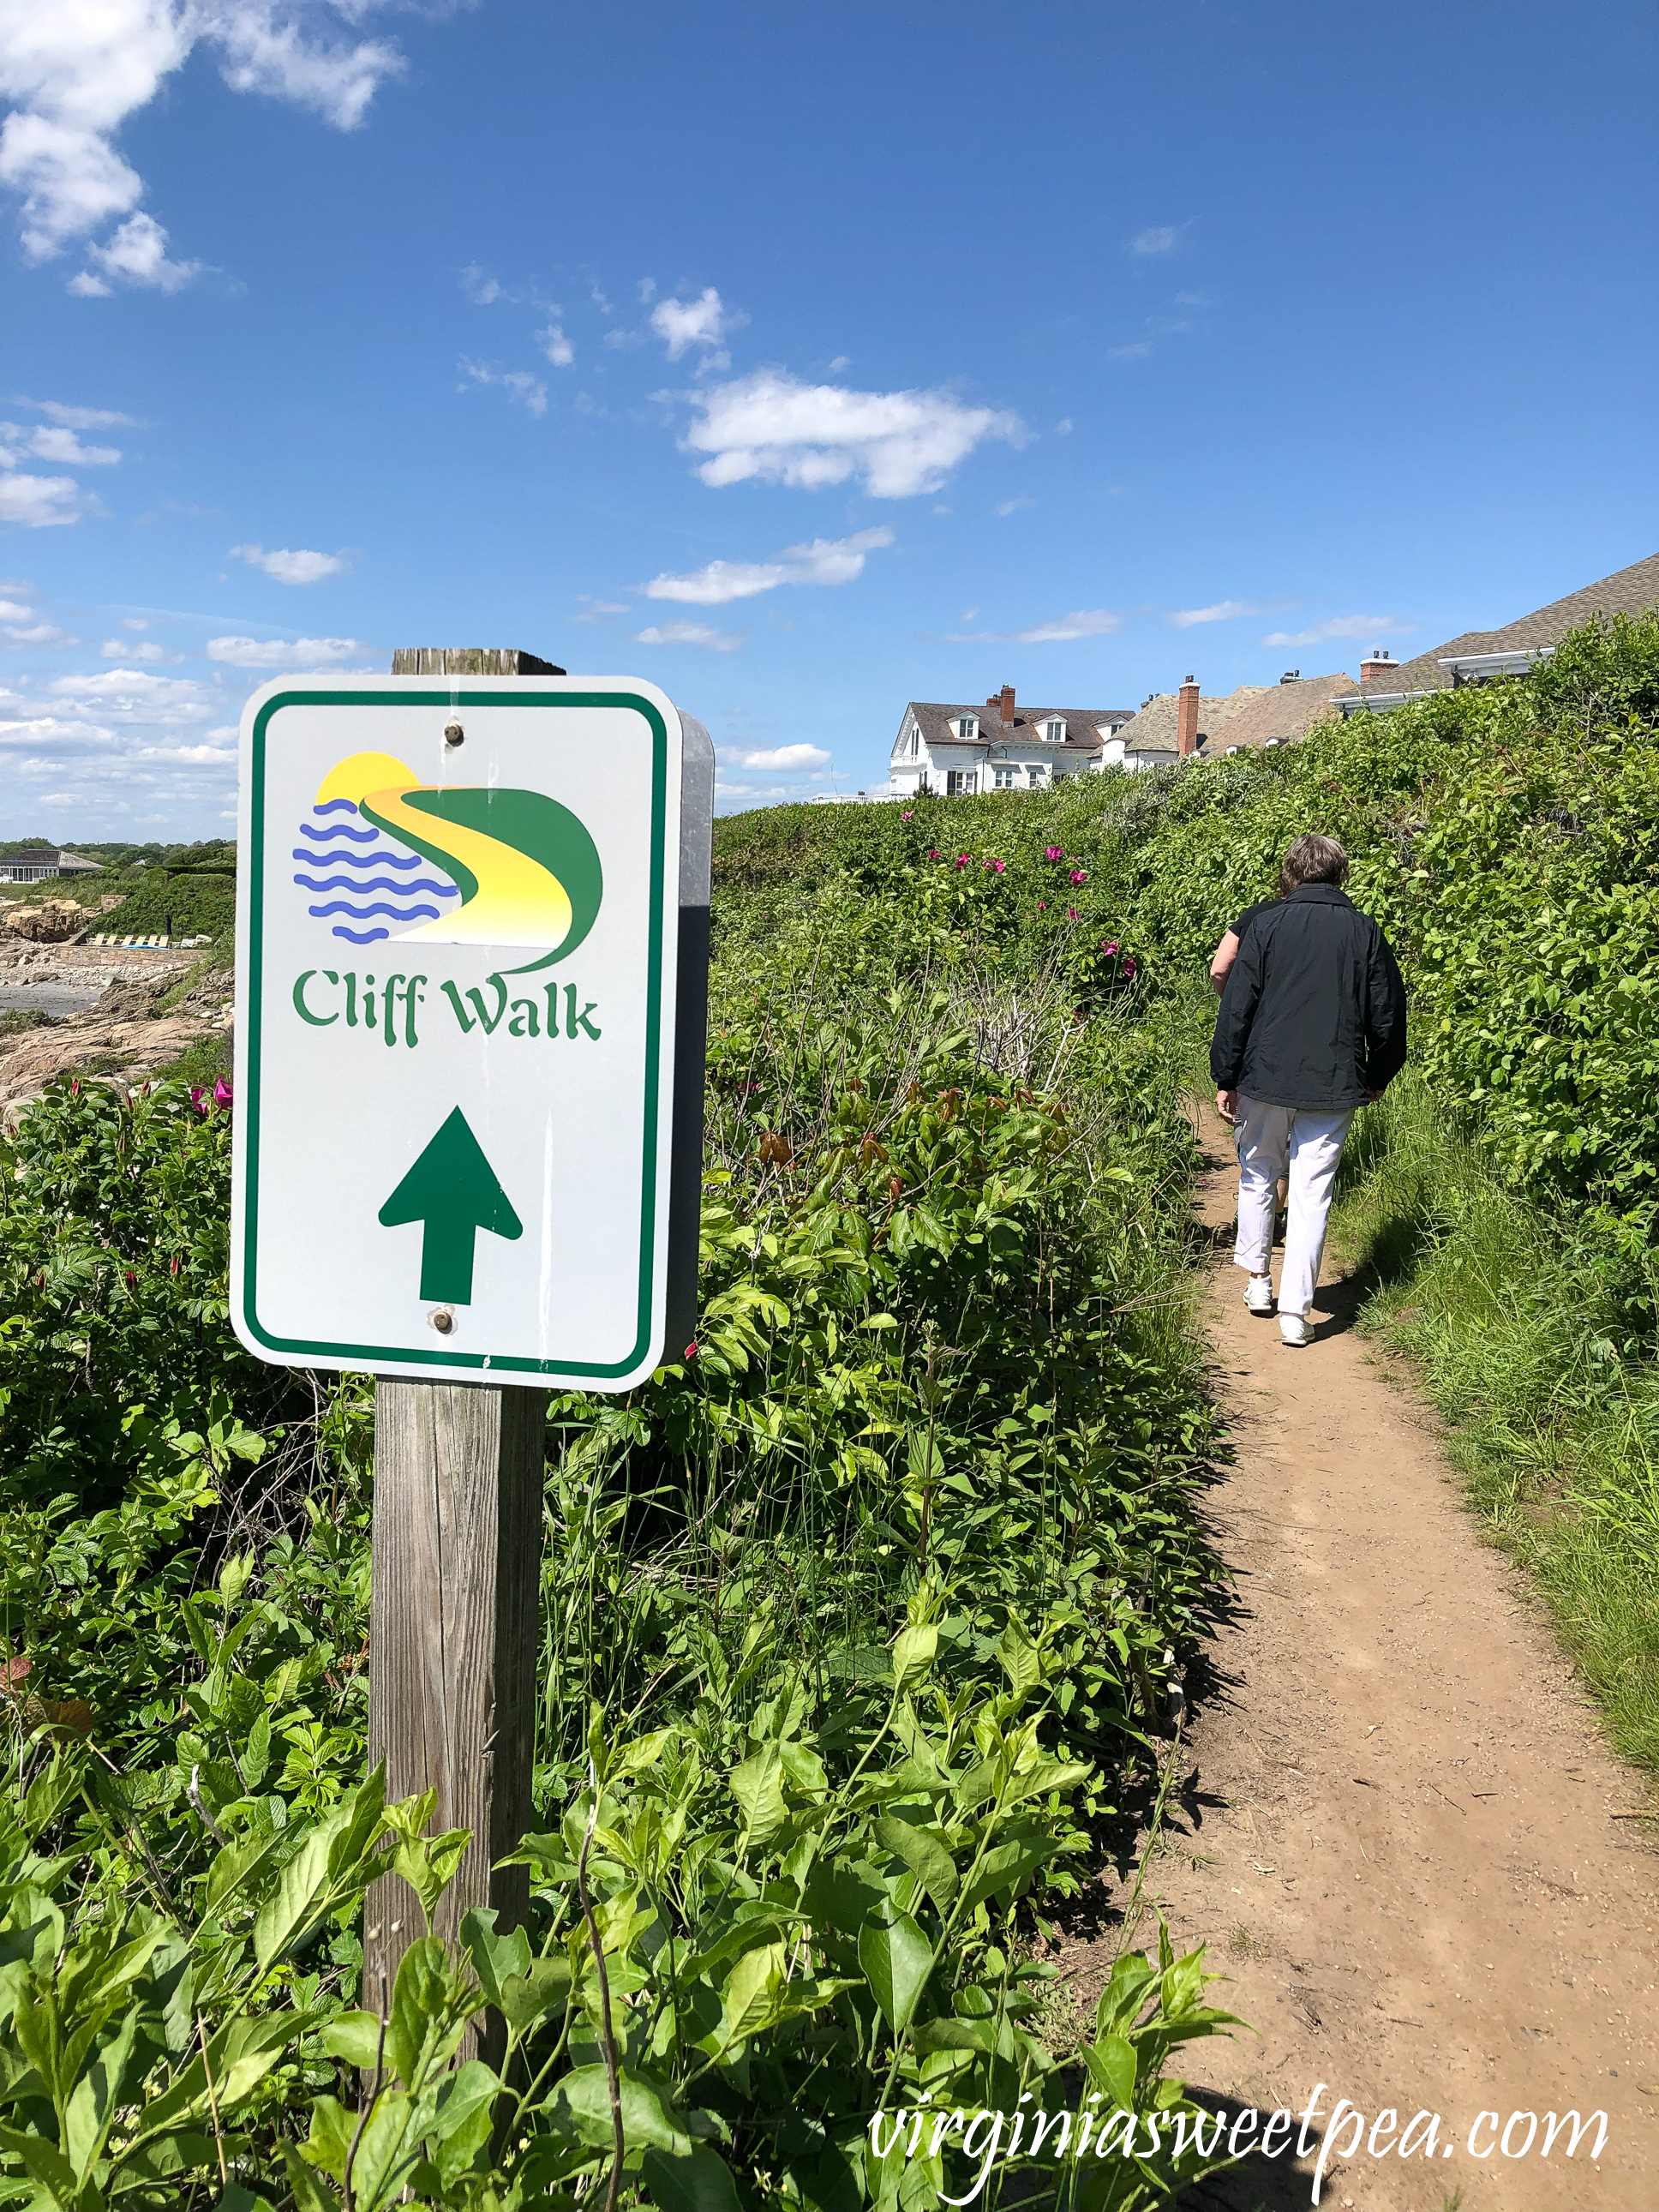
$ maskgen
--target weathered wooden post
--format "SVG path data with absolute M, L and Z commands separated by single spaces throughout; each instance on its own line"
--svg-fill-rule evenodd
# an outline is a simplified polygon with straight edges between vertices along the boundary
M 376 1373 L 368 1758 L 386 1762 L 388 1799 L 436 1792 L 432 1828 L 473 1833 L 434 1931 L 451 1939 L 469 1909 L 493 1905 L 503 1930 L 526 1917 L 526 1872 L 495 1867 L 531 1822 L 547 1386 L 625 1390 L 695 1333 L 714 755 L 707 732 L 647 684 L 580 679 L 521 653 L 416 647 L 397 653 L 392 678 L 283 679 L 257 694 L 245 714 L 242 808 L 234 1319 L 241 1340 L 263 1358 Z M 414 1893 L 386 1875 L 367 1903 L 363 2002 L 377 2008 L 423 1922 Z

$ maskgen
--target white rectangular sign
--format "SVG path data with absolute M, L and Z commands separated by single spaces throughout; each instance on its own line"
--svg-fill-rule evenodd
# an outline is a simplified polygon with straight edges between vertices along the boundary
M 274 681 L 249 701 L 240 737 L 233 1322 L 244 1346 L 269 1362 L 441 1380 L 545 1381 L 619 1392 L 648 1375 L 662 1358 L 673 1087 L 682 732 L 674 706 L 651 684 L 618 678 L 319 678 Z

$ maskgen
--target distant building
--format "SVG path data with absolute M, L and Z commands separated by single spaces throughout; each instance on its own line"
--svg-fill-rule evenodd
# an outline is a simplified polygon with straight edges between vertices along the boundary
M 1358 711 L 1387 711 L 1433 691 L 1483 683 L 1500 675 L 1528 673 L 1567 632 L 1596 617 L 1644 613 L 1659 607 L 1659 555 L 1655 555 L 1492 632 L 1464 634 L 1404 663 L 1395 663 L 1381 649 L 1362 665 L 1358 691 L 1334 702 L 1344 719 Z
M 1333 702 L 1358 694 L 1359 687 L 1345 672 L 1304 678 L 1298 671 L 1288 671 L 1273 686 L 1238 688 L 1224 703 L 1228 710 L 1215 730 L 1202 736 L 1196 750 L 1206 758 L 1300 741 L 1317 725 L 1337 718 Z
M 70 852 L 40 847 L 9 856 L 0 855 L 0 882 L 29 884 L 65 877 L 101 872 L 102 865 Z
M 1120 731 L 1135 718 L 1129 708 L 1017 708 L 1013 686 L 1006 685 L 981 706 L 909 702 L 890 754 L 889 791 L 896 798 L 927 792 L 946 796 L 1044 788 L 1067 775 L 1101 771 Z

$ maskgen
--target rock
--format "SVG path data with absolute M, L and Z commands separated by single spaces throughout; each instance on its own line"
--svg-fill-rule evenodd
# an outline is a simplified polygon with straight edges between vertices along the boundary
M 157 1012 L 158 1003 L 180 980 L 177 967 L 156 972 L 118 976 L 92 1008 L 42 1025 L 0 1035 L 0 1127 L 12 1127 L 22 1106 L 70 1070 L 133 1086 L 177 1060 L 203 1036 L 224 1034 L 228 1025 L 224 1002 L 233 983 L 228 972 L 215 973 L 191 994 L 191 1003 L 167 1012 Z
M 72 900 L 49 900 L 35 905 L 11 904 L 0 915 L 0 926 L 10 933 L 39 943 L 54 944 L 66 941 L 87 926 L 90 915 Z

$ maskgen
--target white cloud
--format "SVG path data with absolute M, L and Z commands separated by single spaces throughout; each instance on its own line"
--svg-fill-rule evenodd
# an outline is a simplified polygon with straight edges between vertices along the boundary
M 487 276 L 480 265 L 473 263 L 462 270 L 459 276 L 460 287 L 473 303 L 483 306 L 490 305 L 503 295 L 503 288 L 496 279 Z
M 19 442 L 27 452 L 38 458 L 61 465 L 90 466 L 112 465 L 121 460 L 121 451 L 112 447 L 83 447 L 73 428 L 52 425 L 24 426 L 5 422 L 0 424 L 0 435 Z
M 998 503 L 994 510 L 997 517 L 1005 519 L 1021 509 L 1032 507 L 1036 503 L 1034 498 L 1029 495 L 1018 495 Z
M 372 0 L 11 0 L 0 22 L 0 94 L 14 109 L 0 133 L 0 182 L 23 195 L 22 237 L 28 258 L 45 261 L 112 219 L 131 217 L 144 193 L 143 180 L 112 143 L 122 124 L 151 101 L 164 79 L 179 70 L 198 43 L 217 49 L 223 75 L 234 89 L 258 92 L 307 106 L 338 130 L 356 126 L 379 85 L 404 65 L 395 46 L 370 40 L 351 44 L 334 34 L 368 12 Z M 94 267 L 110 262 L 103 277 L 88 272 L 75 289 L 94 294 L 109 289 L 107 276 L 173 288 L 194 264 L 168 262 L 150 240 L 128 222 L 94 254 Z
M 1055 426 L 1055 434 L 1059 435 L 1066 435 L 1071 434 L 1074 426 L 1072 418 L 1066 417 L 1060 420 Z
M 1153 349 L 1150 341 L 1141 341 L 1109 349 L 1108 359 L 1119 362 L 1130 362 L 1147 358 Z
M 79 641 L 50 623 L 39 623 L 27 627 L 7 626 L 4 635 L 16 644 L 34 647 L 65 647 L 77 645 Z
M 71 524 L 78 520 L 84 511 L 80 487 L 71 477 L 47 477 L 9 471 L 0 475 L 0 521 L 32 528 Z
M 112 748 L 116 743 L 114 733 L 102 726 L 82 719 L 68 719 L 42 711 L 29 714 L 0 714 L 0 748 L 9 753 L 41 755 L 92 754 Z M 9 764 L 15 769 L 27 771 L 29 763 L 15 761 Z
M 1382 634 L 1398 634 L 1416 627 L 1393 616 L 1356 615 L 1330 618 L 1295 633 L 1274 632 L 1260 641 L 1265 646 L 1291 646 L 1310 645 L 1334 640 L 1354 640 Z
M 1110 635 L 1122 627 L 1122 617 L 1104 608 L 1073 612 L 1030 629 L 1014 634 L 1013 642 L 1030 644 L 1072 641 Z
M 53 680 L 47 688 L 54 696 L 92 704 L 105 714 L 150 724 L 170 726 L 204 720 L 215 704 L 209 688 L 191 679 L 163 678 L 147 671 L 123 668 L 94 674 L 66 676 Z
M 497 371 L 463 356 L 458 366 L 468 382 L 487 386 L 495 385 L 505 389 L 511 402 L 525 405 L 532 415 L 540 416 L 546 412 L 547 397 L 545 384 L 527 371 Z M 465 382 L 456 388 L 463 392 L 468 387 Z
M 1130 250 L 1139 257 L 1158 256 L 1171 252 L 1178 244 L 1182 226 L 1161 225 L 1150 227 L 1138 233 L 1130 242 Z
M 117 283 L 168 293 L 182 289 L 201 273 L 202 264 L 195 261 L 173 261 L 167 255 L 168 233 L 148 214 L 140 210 L 124 222 L 106 244 L 88 248 L 88 266 L 70 280 L 68 290 L 80 297 L 106 297 Z
M 1124 617 L 1108 609 L 1080 610 L 1017 633 L 949 634 L 947 642 L 958 643 L 1010 642 L 1030 645 L 1082 640 L 1111 635 L 1121 629 Z
M 556 368 L 568 368 L 575 361 L 574 346 L 556 319 L 542 331 L 538 334 L 537 340 L 549 362 Z
M 830 752 L 810 744 L 798 743 L 777 748 L 745 752 L 739 757 L 739 766 L 747 770 L 797 771 L 827 767 L 832 758 Z
M 579 595 L 579 603 L 583 610 L 574 617 L 575 621 L 590 623 L 604 617 L 629 614 L 633 611 L 627 603 L 613 602 L 595 598 L 584 593 Z
M 279 549 L 268 551 L 255 543 L 232 547 L 227 557 L 243 560 L 276 580 L 295 586 L 308 585 L 347 570 L 349 565 L 343 555 L 328 555 L 317 550 Z
M 149 628 L 149 619 L 143 617 L 123 617 L 122 627 L 127 629 L 141 633 Z
M 664 298 L 652 311 L 650 324 L 666 344 L 669 360 L 678 360 L 693 345 L 712 351 L 732 331 L 746 324 L 748 318 L 739 311 L 726 308 L 715 288 L 707 287 L 697 300 L 688 301 Z
M 706 483 L 718 487 L 750 479 L 814 489 L 844 482 L 856 472 L 873 497 L 905 497 L 937 489 L 953 468 L 988 437 L 1019 443 L 1025 434 L 1018 416 L 1006 410 L 970 407 L 945 390 L 863 392 L 829 385 L 808 385 L 781 371 L 763 371 L 695 395 L 702 415 L 684 441 L 687 450 L 708 455 L 697 471 Z
M 0 599 L 0 622 L 27 622 L 33 618 L 34 611 L 26 605 L 14 600 Z
M 207 657 L 218 663 L 245 669 L 292 669 L 314 667 L 343 662 L 362 655 L 370 648 L 356 639 L 301 637 L 290 643 L 283 640 L 258 641 L 246 636 L 223 636 L 209 640 L 206 647 Z M 140 648 L 138 657 L 159 658 L 159 648 Z M 118 647 L 106 647 L 106 652 L 120 650 Z
M 868 552 L 892 544 L 895 532 L 880 526 L 839 540 L 818 539 L 788 548 L 767 562 L 711 562 L 702 568 L 683 574 L 661 574 L 642 587 L 647 598 L 711 607 L 763 593 L 785 584 L 836 585 L 854 580 L 862 573 Z
M 167 684 L 124 671 L 125 692 L 84 701 L 9 696 L 0 709 L 0 755 L 16 805 L 58 811 L 66 817 L 67 839 L 122 834 L 128 823 L 163 823 L 166 836 L 217 832 L 234 799 L 236 763 L 235 727 L 206 721 L 210 703 L 223 714 L 223 702 L 207 698 L 204 687 Z
M 154 664 L 180 660 L 184 656 L 169 653 L 159 644 L 153 641 L 134 643 L 131 639 L 111 639 L 105 641 L 100 647 L 100 657 L 111 659 L 127 658 L 140 662 Z
M 676 644 L 692 645 L 721 652 L 735 651 L 745 641 L 747 632 L 719 630 L 704 624 L 682 619 L 650 626 L 635 635 L 635 642 L 653 646 Z
M 1262 612 L 1260 606 L 1229 599 L 1204 607 L 1171 611 L 1165 618 L 1174 626 L 1186 628 Z
M 137 426 L 134 418 L 124 413 L 110 410 L 74 406 L 51 401 L 24 401 L 19 402 L 46 416 L 51 422 L 74 430 Z

